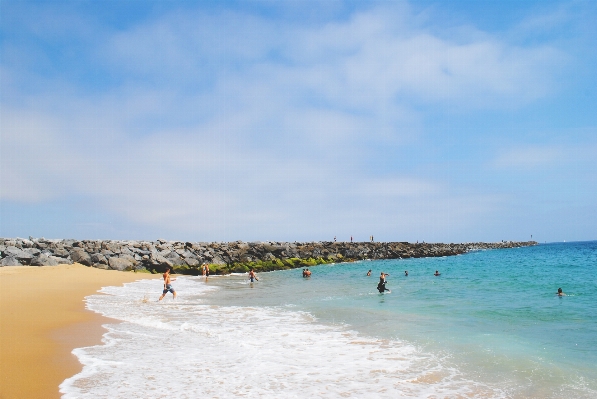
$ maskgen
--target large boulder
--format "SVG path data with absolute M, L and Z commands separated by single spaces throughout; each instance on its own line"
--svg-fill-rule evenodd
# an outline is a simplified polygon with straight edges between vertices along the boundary
M 134 268 L 134 266 L 132 262 L 128 259 L 117 257 L 111 257 L 109 260 L 109 265 L 111 269 L 123 271 L 124 270 L 130 270 Z
M 163 267 L 168 266 L 172 267 L 173 266 L 172 262 L 168 259 L 159 254 L 156 254 L 154 252 L 150 258 L 150 263 L 157 266 L 161 266 Z
M 193 267 L 197 267 L 200 263 L 197 259 L 191 258 L 185 258 L 185 261 L 187 265 Z
M 38 256 L 41 252 L 39 249 L 35 248 L 25 248 L 27 249 L 23 249 L 23 251 L 28 253 L 34 256 L 34 257 Z
M 11 256 L 8 256 L 6 257 L 0 261 L 0 266 L 22 266 L 22 265 L 15 257 Z
M 15 258 L 21 262 L 22 263 L 29 263 L 30 260 L 34 257 L 33 255 L 18 248 L 14 246 L 9 246 L 4 250 L 6 251 L 3 251 L 7 257 L 11 257 Z
M 183 259 L 179 257 L 173 258 L 175 257 L 169 257 L 168 260 L 175 266 L 181 266 L 186 264 L 186 261 Z
M 31 260 L 30 265 L 35 266 L 57 266 L 59 263 L 55 258 L 43 255 L 39 255 L 37 256 Z
M 68 257 L 69 254 L 68 251 L 63 248 L 56 248 L 54 251 L 54 255 L 60 257 Z
M 71 252 L 70 257 L 73 262 L 83 264 L 81 265 L 90 266 L 92 265 L 91 256 L 86 252 L 82 250 L 75 250 Z
M 135 265 L 137 264 L 137 260 L 132 256 L 128 254 L 121 253 L 118 257 L 118 258 L 127 260 L 128 261 L 132 264 Z
M 90 258 L 91 262 L 95 265 L 98 264 L 108 265 L 108 261 L 104 255 L 100 253 L 95 253 L 90 256 Z

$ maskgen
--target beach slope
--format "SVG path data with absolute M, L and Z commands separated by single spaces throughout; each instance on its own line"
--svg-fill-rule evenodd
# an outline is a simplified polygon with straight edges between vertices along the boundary
M 61 382 L 81 370 L 81 365 L 71 352 L 74 348 L 98 344 L 105 330 L 100 326 L 110 320 L 85 309 L 84 297 L 95 293 L 104 286 L 113 286 L 146 278 L 160 278 L 159 275 L 98 269 L 76 264 L 68 265 L 36 267 L 22 266 L 0 268 L 0 399 L 23 398 L 60 398 L 58 387 Z M 160 293 L 161 284 L 157 282 L 156 300 Z

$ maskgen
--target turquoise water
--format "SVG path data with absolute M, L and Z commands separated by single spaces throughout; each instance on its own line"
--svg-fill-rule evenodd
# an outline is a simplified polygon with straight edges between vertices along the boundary
M 422 352 L 435 354 L 444 366 L 457 369 L 472 380 L 494 387 L 509 397 L 597 397 L 597 284 L 595 280 L 597 269 L 597 241 L 587 242 L 546 244 L 525 248 L 481 251 L 453 257 L 360 262 L 312 267 L 313 276 L 309 279 L 302 278 L 300 269 L 260 274 L 260 282 L 248 284 L 244 275 L 210 279 L 208 284 L 221 287 L 206 296 L 210 304 L 222 306 L 277 308 L 307 312 L 315 317 L 318 323 L 350 329 L 368 337 L 403 341 L 413 344 Z M 376 290 L 379 274 L 383 271 L 389 274 L 387 287 L 393 291 L 382 296 Z M 559 286 L 567 295 L 561 298 L 555 295 Z M 440 270 L 441 276 L 433 277 L 434 270 Z M 365 276 L 370 268 L 372 277 Z M 406 269 L 410 276 L 403 276 Z

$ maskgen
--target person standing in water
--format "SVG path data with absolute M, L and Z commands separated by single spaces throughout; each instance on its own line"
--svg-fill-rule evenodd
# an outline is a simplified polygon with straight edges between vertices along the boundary
M 206 281 L 209 275 L 210 270 L 209 269 L 209 265 L 206 263 L 204 263 L 203 266 L 203 275 L 206 277 Z
M 371 276 L 372 271 L 370 268 L 368 272 L 367 271 L 367 276 Z
M 161 301 L 169 291 L 173 294 L 173 298 L 175 299 L 177 295 L 175 291 L 171 285 L 171 282 L 176 280 L 176 278 L 171 279 L 170 272 L 171 274 L 171 269 L 172 268 L 168 267 L 163 275 L 164 282 L 164 286 L 163 293 L 160 297 L 158 301 Z
M 249 278 L 251 282 L 254 282 L 256 279 L 258 282 L 258 279 L 255 274 L 254 269 L 251 269 L 249 273 Z
M 438 270 L 436 270 L 434 276 L 439 276 L 442 274 L 438 272 Z
M 404 274 L 405 272 L 405 276 L 408 276 L 408 271 L 405 270 Z
M 562 296 L 567 296 L 565 295 L 567 294 L 563 293 L 562 288 L 558 288 L 558 290 L 556 294 L 556 295 L 561 297 Z
M 380 280 L 377 287 L 377 288 L 380 293 L 384 293 L 384 291 L 392 292 L 390 290 L 386 288 L 386 276 L 389 276 L 389 274 L 386 274 L 382 272 L 381 271 Z

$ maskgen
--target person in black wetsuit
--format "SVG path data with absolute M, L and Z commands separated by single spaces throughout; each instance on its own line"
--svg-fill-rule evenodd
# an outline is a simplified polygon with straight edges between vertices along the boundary
M 377 288 L 380 293 L 382 293 L 385 291 L 390 291 L 390 290 L 386 288 L 386 281 L 385 277 L 390 275 L 385 273 L 381 272 L 380 279 Z

